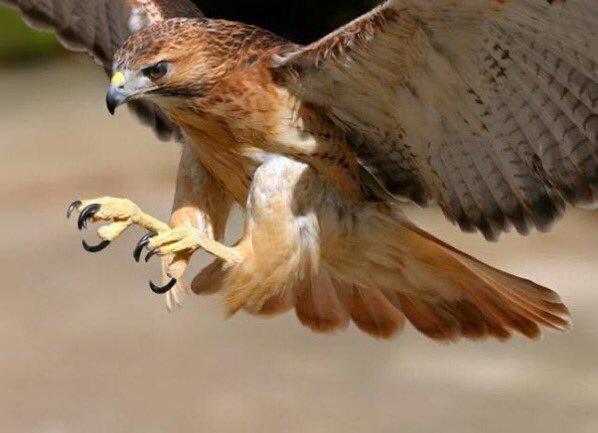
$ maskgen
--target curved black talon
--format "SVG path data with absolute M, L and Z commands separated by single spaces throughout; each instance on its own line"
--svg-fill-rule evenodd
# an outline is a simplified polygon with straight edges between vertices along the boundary
M 135 261 L 139 263 L 141 259 L 141 255 L 144 248 L 147 247 L 152 237 L 156 236 L 158 234 L 154 232 L 149 232 L 141 238 L 136 247 L 134 251 L 133 258 L 134 256 Z
M 71 219 L 70 218 L 75 210 L 77 210 L 82 204 L 83 203 L 79 200 L 75 200 L 68 208 L 67 213 L 67 219 Z
M 145 258 L 145 262 L 147 263 L 153 257 L 160 254 L 160 250 L 158 249 L 154 249 L 149 252 Z
M 79 230 L 83 230 L 82 229 L 87 227 L 87 221 L 92 217 L 100 210 L 101 206 L 100 204 L 92 204 L 83 209 L 80 214 L 78 220 L 78 226 Z
M 177 282 L 177 280 L 175 279 L 171 279 L 171 281 L 167 284 L 166 285 L 161 287 L 156 285 L 152 282 L 150 281 L 149 286 L 150 284 L 150 288 L 155 294 L 162 295 L 167 293 L 173 289 Z
M 106 240 L 95 246 L 92 246 L 88 245 L 86 241 L 82 241 L 83 247 L 87 252 L 93 253 L 97 253 L 104 250 L 105 249 L 111 244 L 111 241 Z

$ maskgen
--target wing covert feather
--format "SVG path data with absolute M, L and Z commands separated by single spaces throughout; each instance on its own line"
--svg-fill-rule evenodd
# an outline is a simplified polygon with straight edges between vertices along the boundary
M 479 230 L 490 240 L 513 227 L 524 234 L 535 228 L 546 231 L 563 213 L 566 205 L 595 206 L 598 199 L 598 17 L 598 3 L 592 0 L 391 0 L 314 44 L 274 59 L 275 67 L 285 72 L 287 86 L 303 100 L 325 107 L 331 118 L 344 128 L 363 166 L 391 193 L 425 205 L 433 201 L 440 205 L 448 218 L 467 231 Z

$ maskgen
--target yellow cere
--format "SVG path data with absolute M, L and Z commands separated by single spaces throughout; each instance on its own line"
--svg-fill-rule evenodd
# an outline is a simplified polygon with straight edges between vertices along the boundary
M 111 83 L 112 85 L 118 87 L 123 86 L 126 82 L 124 74 L 121 72 L 117 72 L 112 76 Z

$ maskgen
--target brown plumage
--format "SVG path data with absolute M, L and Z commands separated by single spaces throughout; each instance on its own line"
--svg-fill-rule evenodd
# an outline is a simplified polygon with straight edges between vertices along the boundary
M 218 259 L 194 278 L 190 289 L 199 294 L 224 293 L 229 315 L 241 310 L 267 317 L 295 309 L 300 322 L 319 333 L 343 329 L 351 322 L 372 336 L 389 339 L 403 329 L 406 319 L 425 335 L 438 340 L 509 338 L 514 331 L 535 339 L 544 327 L 565 331 L 569 326 L 569 312 L 553 291 L 493 268 L 438 240 L 407 221 L 398 208 L 398 199 L 439 204 L 447 217 L 467 231 L 479 230 L 490 240 L 513 227 L 522 233 L 546 229 L 564 213 L 565 204 L 595 206 L 598 196 L 598 48 L 598 8 L 593 0 L 391 0 L 314 44 L 302 47 L 254 26 L 206 18 L 191 3 L 151 0 L 106 0 L 95 3 L 115 25 L 108 39 L 84 30 L 98 27 L 87 1 L 55 0 L 45 9 L 40 1 L 10 1 L 36 22 L 54 26 L 66 42 L 76 42 L 96 56 L 113 75 L 107 102 L 111 110 L 124 103 L 143 104 L 161 137 L 177 137 L 184 143 L 175 204 L 169 227 L 149 217 L 128 201 L 106 198 L 82 204 L 102 204 L 94 219 L 115 221 L 98 234 L 105 240 L 114 240 L 127 225 L 135 223 L 159 233 L 150 243 L 164 258 L 165 274 L 180 281 L 168 302 L 180 302 L 183 275 L 193 251 L 203 247 Z M 245 209 L 245 232 L 234 248 L 219 244 L 233 202 Z M 56 11 L 67 4 L 80 7 L 79 28 Z M 130 36 L 121 25 L 128 20 Z

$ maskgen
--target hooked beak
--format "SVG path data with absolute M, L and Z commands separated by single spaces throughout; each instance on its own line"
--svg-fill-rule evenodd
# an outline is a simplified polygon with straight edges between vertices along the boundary
M 111 85 L 107 93 L 106 100 L 107 108 L 111 115 L 114 115 L 116 108 L 126 102 L 129 97 L 123 90 L 118 88 Z
M 111 115 L 114 115 L 116 108 L 126 102 L 132 95 L 128 94 L 125 88 L 126 81 L 125 76 L 122 72 L 116 72 L 113 76 L 111 80 L 110 86 L 107 93 L 106 100 L 107 108 Z

